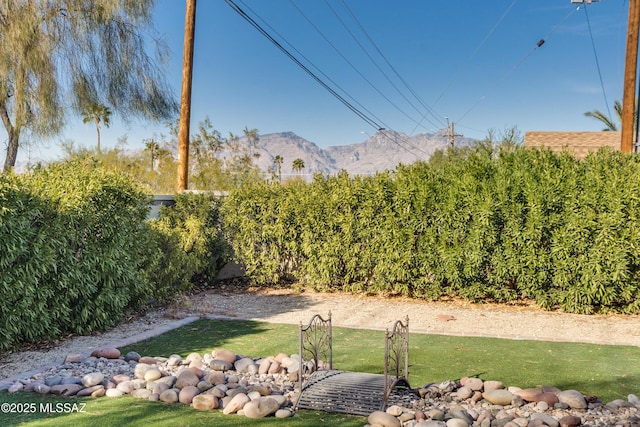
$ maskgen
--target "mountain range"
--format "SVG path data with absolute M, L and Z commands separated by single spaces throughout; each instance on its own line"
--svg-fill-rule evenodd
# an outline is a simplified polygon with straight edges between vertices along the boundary
M 295 159 L 302 159 L 305 168 L 299 174 L 310 178 L 314 173 L 333 174 L 345 169 L 350 175 L 372 175 L 380 171 L 395 169 L 398 164 L 410 164 L 420 160 L 426 161 L 438 149 L 446 148 L 448 141 L 446 130 L 433 133 L 418 134 L 410 137 L 402 133 L 386 130 L 380 130 L 361 143 L 323 148 L 291 132 L 285 132 L 260 135 L 256 152 L 260 156 L 254 161 L 261 170 L 267 172 L 276 170 L 275 160 L 276 156 L 282 156 L 281 174 L 283 178 L 297 174 L 292 166 Z M 467 145 L 475 140 L 467 138 L 456 138 L 455 145 Z
M 322 148 L 292 132 L 282 132 L 259 135 L 258 143 L 254 153 L 260 155 L 253 160 L 260 170 L 270 175 L 277 170 L 275 162 L 276 156 L 282 156 L 281 173 L 282 179 L 299 175 L 309 180 L 316 173 L 331 175 L 345 169 L 350 175 L 371 175 L 381 171 L 395 169 L 399 163 L 410 164 L 420 160 L 427 161 L 436 150 L 446 148 L 449 141 L 446 129 L 433 133 L 425 133 L 412 136 L 388 130 L 380 130 L 361 143 Z M 468 145 L 475 140 L 458 136 L 455 141 L 456 146 Z M 298 173 L 292 166 L 295 159 L 302 159 L 305 167 Z M 28 168 L 27 162 L 17 162 L 15 172 L 20 173 Z M 124 151 L 131 153 L 141 151 L 138 149 Z M 246 142 L 246 137 L 242 136 L 240 142 Z M 230 154 L 223 151 L 222 157 Z M 31 164 L 41 161 L 36 159 Z M 177 157 L 177 151 L 172 154 Z

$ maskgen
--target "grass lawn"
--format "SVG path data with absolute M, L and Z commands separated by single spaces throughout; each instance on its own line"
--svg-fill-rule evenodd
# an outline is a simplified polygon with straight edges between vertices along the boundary
M 640 394 L 640 349 L 632 346 L 606 346 L 602 345 L 411 334 L 409 357 L 409 381 L 414 388 L 429 383 L 475 375 L 485 380 L 500 380 L 506 384 L 525 388 L 552 385 L 562 389 L 575 389 L 587 395 L 595 395 L 606 402 L 619 398 L 625 399 L 629 393 Z M 62 424 L 77 426 L 118 425 L 197 426 L 202 425 L 239 426 L 315 426 L 319 425 L 362 426 L 367 422 L 365 418 L 311 411 L 300 411 L 295 417 L 282 420 L 271 417 L 260 420 L 251 420 L 245 417 L 222 415 L 221 411 L 201 412 L 182 405 L 171 405 L 135 399 L 130 397 L 89 399 L 53 399 L 25 393 L 8 394 L 4 391 L 0 396 L 0 402 L 33 404 L 28 410 L 36 409 L 34 413 L 20 415 L 0 412 L 0 425 L 5 426 L 23 423 L 35 426 L 57 426 Z M 297 326 L 246 321 L 226 321 L 201 320 L 162 335 L 121 349 L 123 354 L 132 350 L 148 356 L 168 356 L 174 353 L 184 356 L 192 352 L 204 353 L 216 348 L 227 348 L 240 354 L 258 357 L 274 355 L 280 352 L 297 354 Z M 334 367 L 338 369 L 382 374 L 384 354 L 384 332 L 359 329 L 333 328 Z M 85 404 L 83 413 L 45 413 L 40 406 L 57 402 Z

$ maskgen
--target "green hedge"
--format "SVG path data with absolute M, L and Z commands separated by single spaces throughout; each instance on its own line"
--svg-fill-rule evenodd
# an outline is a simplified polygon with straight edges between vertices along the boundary
M 435 164 L 417 163 L 371 177 L 349 177 L 345 172 L 333 177 L 316 176 L 312 183 L 297 182 L 290 184 L 262 183 L 233 192 L 222 208 L 227 237 L 233 244 L 236 256 L 247 267 L 247 273 L 259 283 L 271 283 L 293 277 L 319 289 L 339 289 L 384 294 L 398 294 L 433 299 L 454 295 L 471 300 L 506 302 L 533 298 L 541 307 L 583 313 L 616 311 L 626 313 L 639 312 L 638 286 L 640 239 L 638 220 L 640 197 L 640 163 L 637 156 L 602 150 L 579 162 L 570 155 L 505 146 L 496 148 L 483 143 L 474 149 L 443 156 Z
M 116 325 L 128 311 L 142 308 L 153 302 L 169 302 L 173 296 L 190 288 L 194 280 L 204 281 L 212 279 L 228 256 L 222 238 L 217 214 L 218 204 L 208 196 L 178 197 L 175 210 L 163 211 L 158 221 L 147 221 L 150 197 L 131 177 L 105 170 L 95 160 L 78 158 L 72 161 L 39 168 L 24 176 L 0 175 L 0 322 L 0 350 L 25 342 L 57 338 L 68 333 L 84 334 Z

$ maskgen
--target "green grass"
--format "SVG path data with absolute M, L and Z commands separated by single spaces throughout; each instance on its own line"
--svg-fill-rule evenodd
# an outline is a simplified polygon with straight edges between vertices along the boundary
M 507 385 L 523 387 L 555 386 L 561 389 L 575 389 L 587 395 L 595 395 L 606 402 L 619 398 L 626 398 L 629 393 L 640 394 L 640 349 L 632 346 L 606 346 L 602 345 L 411 334 L 409 358 L 410 383 L 414 387 L 450 379 L 458 379 L 464 376 L 477 376 L 485 380 L 501 380 Z M 0 426 L 24 423 L 35 426 L 56 426 L 61 424 L 78 426 L 119 425 L 197 426 L 201 425 L 248 426 L 310 427 L 319 425 L 360 426 L 366 423 L 366 418 L 311 411 L 300 411 L 295 417 L 283 420 L 272 418 L 250 420 L 244 417 L 222 415 L 220 411 L 200 412 L 185 406 L 143 401 L 126 396 L 122 398 L 75 399 L 71 401 L 86 403 L 85 412 L 69 414 L 45 414 L 40 412 L 22 416 L 0 413 Z M 123 353 L 134 350 L 144 355 L 165 356 L 175 353 L 184 356 L 192 352 L 204 353 L 216 348 L 227 348 L 241 354 L 253 356 L 268 356 L 280 353 L 297 353 L 297 326 L 246 321 L 221 321 L 201 320 L 162 335 L 121 349 Z M 345 370 L 376 373 L 382 373 L 384 353 L 384 332 L 358 329 L 334 328 L 334 367 Z M 25 393 L 9 394 L 0 392 L 0 402 L 28 403 L 69 402 L 70 400 L 45 398 Z

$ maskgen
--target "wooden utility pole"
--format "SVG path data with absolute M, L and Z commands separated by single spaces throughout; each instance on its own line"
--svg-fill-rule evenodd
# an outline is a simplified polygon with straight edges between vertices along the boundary
M 638 41 L 640 21 L 640 0 L 629 0 L 629 11 L 627 35 L 626 59 L 624 79 L 623 102 L 622 124 L 621 141 L 621 152 L 628 153 L 634 152 L 634 129 L 636 110 L 635 104 L 638 52 Z
M 454 133 L 456 132 L 455 131 L 455 126 L 454 122 L 451 122 L 450 126 L 448 123 L 447 132 L 447 136 L 449 140 L 449 144 L 450 148 L 451 149 L 455 148 L 455 137 L 460 137 L 464 135 Z
M 185 21 L 184 44 L 181 102 L 178 142 L 178 164 L 176 190 L 178 193 L 188 188 L 188 172 L 189 168 L 188 163 L 189 147 L 192 80 L 194 41 L 196 12 L 196 0 L 186 0 L 186 12 Z

